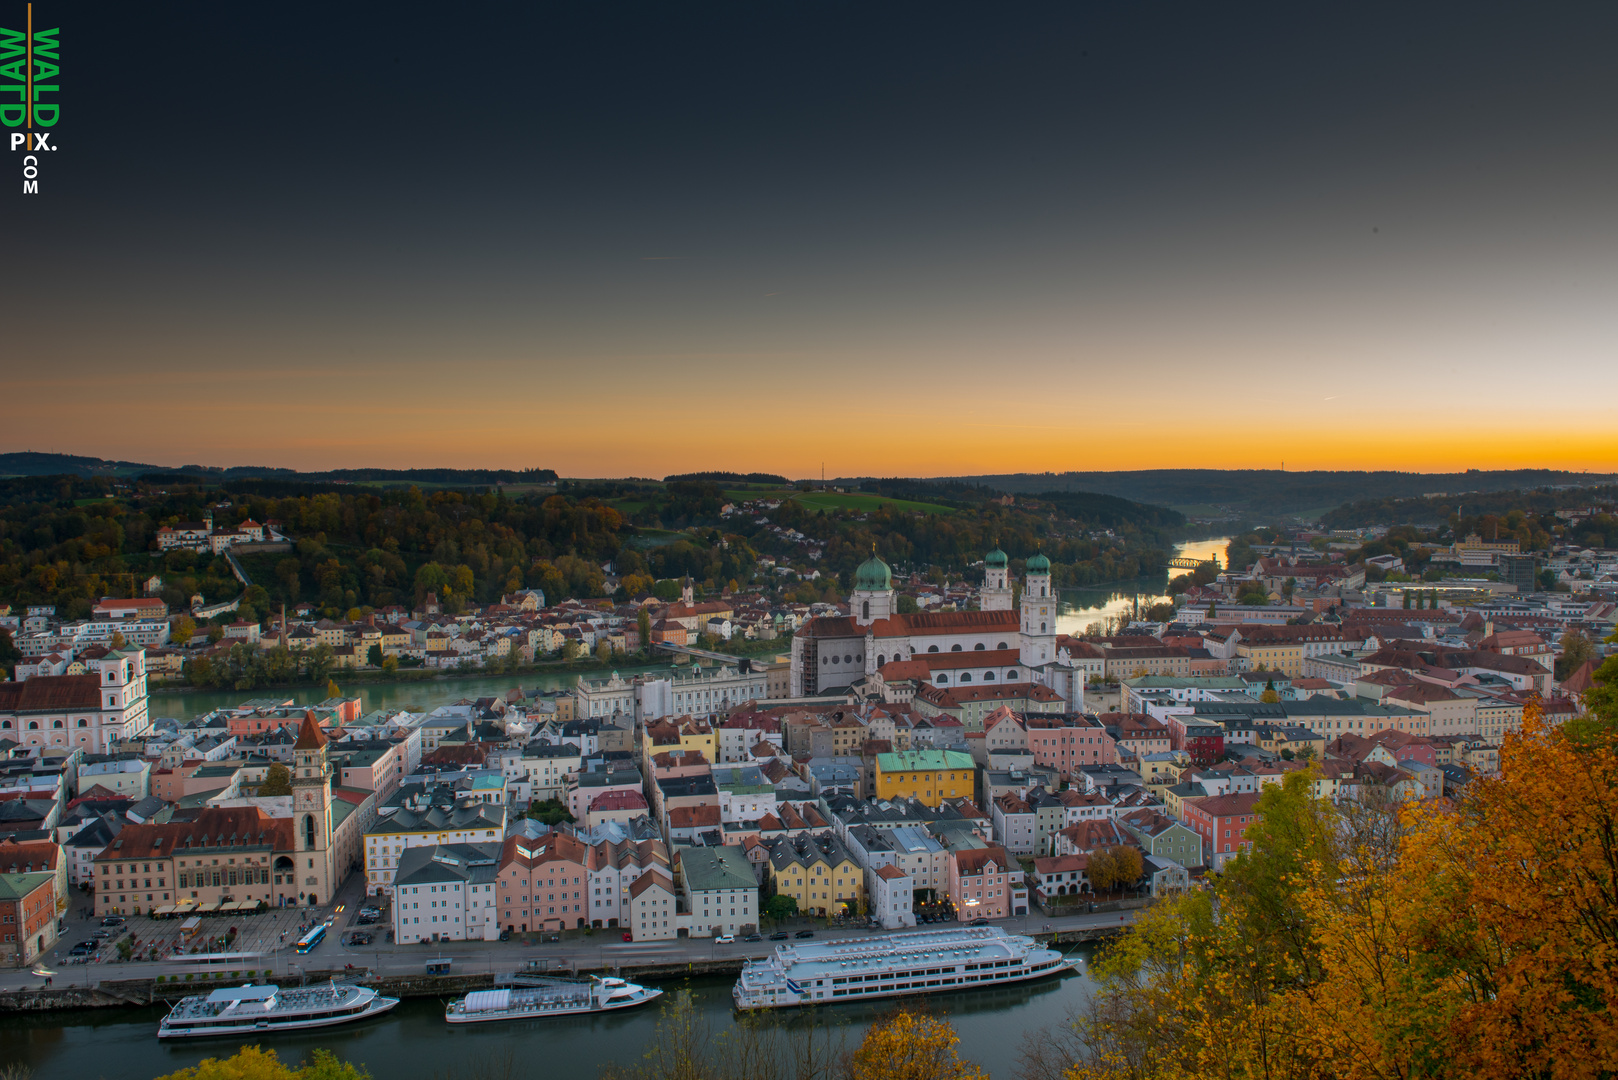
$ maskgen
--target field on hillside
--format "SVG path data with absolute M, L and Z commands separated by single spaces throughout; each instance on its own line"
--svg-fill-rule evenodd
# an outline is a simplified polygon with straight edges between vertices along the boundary
M 873 511 L 885 504 L 903 511 L 923 512 L 947 515 L 957 513 L 954 508 L 931 503 L 899 499 L 893 499 L 867 494 L 827 492 L 807 492 L 795 495 L 796 499 L 805 509 L 813 511 L 824 509 L 844 509 L 859 512 Z

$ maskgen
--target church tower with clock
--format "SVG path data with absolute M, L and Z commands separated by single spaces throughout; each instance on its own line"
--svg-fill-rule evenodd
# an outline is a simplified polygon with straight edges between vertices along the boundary
M 298 902 L 307 906 L 331 901 L 335 884 L 331 862 L 332 822 L 331 767 L 327 752 L 328 739 L 310 710 L 305 713 L 293 750 L 292 778 L 294 849 Z

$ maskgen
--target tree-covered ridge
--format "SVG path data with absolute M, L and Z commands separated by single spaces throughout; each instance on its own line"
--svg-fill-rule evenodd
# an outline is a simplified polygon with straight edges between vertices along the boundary
M 869 497 L 855 507 L 808 507 L 781 491 L 768 512 L 734 512 L 739 498 L 712 481 L 560 483 L 555 494 L 500 491 L 286 487 L 279 481 L 248 479 L 215 485 L 148 483 L 136 478 L 58 476 L 0 479 L 0 599 L 20 603 L 52 603 L 64 617 L 86 617 L 94 600 L 106 594 L 128 595 L 154 576 L 162 579 L 160 594 L 173 609 L 233 598 L 243 591 L 222 555 L 156 550 L 159 528 L 212 515 L 215 528 L 272 522 L 293 541 L 291 550 L 236 549 L 238 560 L 253 582 L 243 597 L 247 618 L 262 617 L 283 604 L 312 603 L 328 613 L 418 603 L 432 591 L 449 609 L 492 602 L 522 588 L 542 588 L 548 599 L 606 596 L 609 572 L 618 575 L 625 596 L 650 591 L 676 596 L 675 580 L 690 576 L 705 590 L 753 584 L 798 590 L 796 576 L 785 582 L 759 567 L 763 554 L 821 576 L 814 598 L 846 592 L 854 568 L 876 550 L 900 571 L 959 577 L 972 575 L 985 552 L 998 545 L 1019 562 L 1040 551 L 1051 559 L 1057 585 L 1086 585 L 1161 572 L 1179 517 L 1171 512 L 1100 497 L 1058 494 L 1049 499 L 1017 499 L 1011 506 L 979 496 L 937 513 Z
M 1461 473 L 1425 473 L 1385 471 L 1162 469 L 1130 471 L 1004 474 L 952 478 L 1015 494 L 1056 490 L 1096 492 L 1151 504 L 1178 507 L 1223 506 L 1257 520 L 1364 500 L 1418 498 L 1434 492 L 1485 492 L 1522 490 L 1553 486 L 1612 483 L 1618 476 L 1549 470 L 1471 470 Z
M 1329 529 L 1357 528 L 1379 524 L 1446 525 L 1464 535 L 1470 531 L 1492 538 L 1496 525 L 1507 522 L 1515 537 L 1525 521 L 1548 536 L 1559 524 L 1565 528 L 1564 540 L 1584 546 L 1603 547 L 1618 546 L 1618 516 L 1608 511 L 1571 525 L 1556 517 L 1555 511 L 1613 505 L 1618 499 L 1618 485 L 1567 490 L 1533 490 L 1467 494 L 1463 496 L 1433 498 L 1364 500 L 1344 505 L 1322 516 L 1321 525 Z

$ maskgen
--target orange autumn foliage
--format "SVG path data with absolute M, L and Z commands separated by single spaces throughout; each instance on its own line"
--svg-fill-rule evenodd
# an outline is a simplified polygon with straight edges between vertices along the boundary
M 1577 726 L 1576 734 L 1553 728 L 1531 706 L 1521 732 L 1504 740 L 1500 776 L 1475 780 L 1456 804 L 1440 799 L 1397 807 L 1333 806 L 1302 797 L 1302 781 L 1267 790 L 1264 823 L 1252 832 L 1255 856 L 1212 879 L 1212 890 L 1157 908 L 1098 970 L 1102 982 L 1089 1015 L 1077 1021 L 1078 1041 L 1088 1052 L 1068 1070 L 1069 1080 L 1312 1078 L 1339 1080 L 1446 1078 L 1589 1080 L 1618 1073 L 1618 725 L 1605 720 Z

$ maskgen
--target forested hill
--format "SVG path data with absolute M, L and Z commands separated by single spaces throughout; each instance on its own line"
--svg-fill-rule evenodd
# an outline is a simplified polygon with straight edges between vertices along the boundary
M 416 483 L 475 486 L 481 485 L 551 483 L 559 478 L 553 469 L 461 469 L 439 468 L 409 469 L 357 468 L 309 472 L 266 466 L 219 467 L 190 464 L 175 467 L 75 455 L 27 451 L 0 454 L 0 477 L 7 476 L 92 476 L 176 478 L 175 482 L 213 482 L 243 479 L 263 479 L 302 483 Z
M 1219 510 L 1259 517 L 1317 511 L 1357 501 L 1416 498 L 1440 493 L 1452 494 L 1608 483 L 1618 480 L 1618 476 L 1550 470 L 1470 470 L 1460 473 L 1425 473 L 1390 471 L 1318 471 L 1171 469 L 1106 472 L 1029 473 L 940 478 L 936 482 L 981 485 L 1018 496 L 1060 491 L 1083 491 L 1199 512 Z

